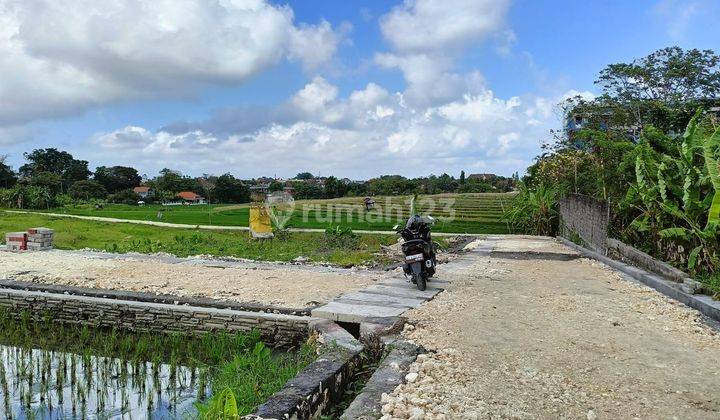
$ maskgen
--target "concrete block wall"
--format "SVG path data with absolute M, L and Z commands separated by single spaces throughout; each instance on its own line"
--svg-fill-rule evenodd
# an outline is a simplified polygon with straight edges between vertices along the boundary
M 314 318 L 280 314 L 272 314 L 260 312 L 249 312 L 225 309 L 128 301 L 121 301 L 113 299 L 10 289 L 0 289 L 0 308 L 7 308 L 11 314 L 18 315 L 25 310 L 30 312 L 37 320 L 47 316 L 59 323 L 79 324 L 97 327 L 115 327 L 135 331 L 177 332 L 190 333 L 225 331 L 230 332 L 259 330 L 265 343 L 279 347 L 290 347 L 304 341 L 308 337 L 310 330 L 309 322 Z
M 607 247 L 607 243 L 609 218 L 608 207 L 606 203 L 588 196 L 576 194 L 572 194 L 559 201 L 559 211 L 561 216 L 560 227 L 560 236 L 573 240 L 573 233 L 578 235 L 584 243 L 583 245 L 587 246 L 596 251 L 604 253 Z

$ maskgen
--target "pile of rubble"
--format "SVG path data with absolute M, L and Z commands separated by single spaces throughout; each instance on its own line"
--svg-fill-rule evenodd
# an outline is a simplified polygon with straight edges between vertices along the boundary
M 31 251 L 40 251 L 53 249 L 54 230 L 42 227 L 31 228 L 24 232 L 12 232 L 6 233 L 5 237 L 6 249 L 10 251 L 22 251 L 26 250 Z

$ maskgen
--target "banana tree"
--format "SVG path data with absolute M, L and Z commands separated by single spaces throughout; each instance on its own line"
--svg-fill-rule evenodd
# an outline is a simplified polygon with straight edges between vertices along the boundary
M 654 250 L 670 260 L 686 264 L 691 271 L 716 272 L 720 261 L 719 243 L 720 211 L 720 130 L 698 112 L 689 123 L 679 145 L 667 136 L 651 128 L 643 134 L 643 141 L 638 145 L 635 160 L 636 179 L 629 189 L 624 202 L 639 211 L 639 215 L 629 226 L 640 234 L 649 233 L 653 243 Z M 662 144 L 665 152 L 657 151 L 652 144 Z

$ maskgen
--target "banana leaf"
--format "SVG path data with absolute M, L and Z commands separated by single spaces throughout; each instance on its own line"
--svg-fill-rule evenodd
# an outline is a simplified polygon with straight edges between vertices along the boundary
M 667 228 L 659 231 L 659 236 L 665 239 L 672 238 L 676 238 L 685 239 L 690 235 L 691 231 L 688 229 L 680 227 L 675 227 L 671 228 Z
M 715 191 L 713 200 L 708 215 L 708 223 L 720 221 L 720 159 L 718 158 L 717 151 L 720 144 L 720 129 L 718 127 L 712 135 L 704 140 L 703 145 L 703 155 L 705 160 L 705 164 L 712 184 Z

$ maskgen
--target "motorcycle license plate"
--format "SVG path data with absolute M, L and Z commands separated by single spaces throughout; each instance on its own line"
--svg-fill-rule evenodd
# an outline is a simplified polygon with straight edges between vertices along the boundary
M 409 255 L 405 257 L 405 261 L 408 262 L 423 261 L 423 254 L 415 254 L 413 255 Z

